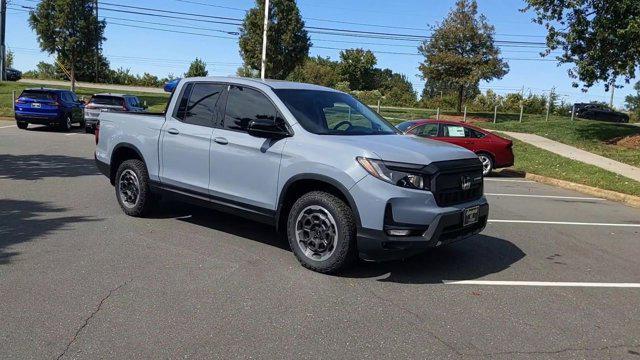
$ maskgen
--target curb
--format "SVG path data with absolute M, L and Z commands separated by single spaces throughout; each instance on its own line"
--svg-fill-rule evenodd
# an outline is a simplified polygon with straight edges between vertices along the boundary
M 602 189 L 576 183 L 547 177 L 522 171 L 504 169 L 498 173 L 515 177 L 520 177 L 542 183 L 580 192 L 605 199 L 622 203 L 636 208 L 640 208 L 640 197 Z

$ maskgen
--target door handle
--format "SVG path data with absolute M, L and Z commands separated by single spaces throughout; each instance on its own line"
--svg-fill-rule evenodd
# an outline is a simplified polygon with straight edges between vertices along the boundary
M 174 135 L 176 135 L 180 133 L 179 130 L 178 130 L 174 128 L 171 128 L 167 130 L 168 133 Z
M 228 140 L 226 138 L 222 137 L 217 137 L 212 140 L 217 143 L 222 145 L 226 145 L 228 144 Z

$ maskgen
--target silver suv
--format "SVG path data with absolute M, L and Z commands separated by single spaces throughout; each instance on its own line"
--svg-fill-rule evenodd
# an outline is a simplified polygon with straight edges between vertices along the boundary
M 93 95 L 84 107 L 85 128 L 86 132 L 91 132 L 95 130 L 95 127 L 101 112 L 115 111 L 124 112 L 142 112 L 147 109 L 137 96 L 124 94 L 101 93 Z
M 98 167 L 115 186 L 116 198 L 124 212 L 132 216 L 142 216 L 152 209 L 152 200 L 159 194 L 169 195 L 273 225 L 286 233 L 291 249 L 302 265 L 315 271 L 330 273 L 340 270 L 359 257 L 366 260 L 384 260 L 405 257 L 432 247 L 444 245 L 480 232 L 487 225 L 488 205 L 483 193 L 482 165 L 475 154 L 461 147 L 399 133 L 390 123 L 349 94 L 311 84 L 238 78 L 207 77 L 184 79 L 176 86 L 164 115 L 114 113 L 101 113 L 99 139 L 95 155 Z

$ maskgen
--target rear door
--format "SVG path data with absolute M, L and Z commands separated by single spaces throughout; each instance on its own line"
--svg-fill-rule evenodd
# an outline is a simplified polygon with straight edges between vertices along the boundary
M 254 137 L 246 132 L 247 125 L 252 120 L 262 118 L 273 118 L 280 116 L 276 108 L 266 95 L 255 89 L 245 86 L 229 85 L 228 90 L 225 114 L 221 127 L 214 130 L 211 152 L 211 175 L 210 192 L 212 196 L 251 205 L 263 209 L 275 210 L 276 204 L 277 182 L 282 150 L 286 139 L 276 140 Z
M 65 93 L 68 101 L 68 107 L 70 108 L 72 120 L 74 122 L 82 122 L 84 118 L 84 106 L 79 100 L 77 96 L 74 92 L 69 91 Z
M 161 161 L 160 178 L 164 184 L 194 193 L 208 196 L 208 191 L 210 171 L 209 154 L 214 124 L 218 121 L 218 111 L 222 94 L 225 88 L 223 84 L 201 82 L 203 83 L 188 83 L 183 86 L 176 106 L 173 113 L 167 116 L 167 120 L 163 126 L 161 132 L 162 140 L 160 146 Z

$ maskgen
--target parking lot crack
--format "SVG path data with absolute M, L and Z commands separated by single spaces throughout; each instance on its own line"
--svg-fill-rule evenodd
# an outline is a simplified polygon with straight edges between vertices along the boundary
M 73 336 L 67 344 L 64 350 L 60 354 L 57 358 L 58 360 L 64 357 L 66 353 L 72 345 L 77 339 L 80 334 L 83 330 L 89 323 L 92 318 L 100 311 L 103 305 L 111 296 L 114 293 L 127 284 L 129 280 L 110 290 L 106 296 L 102 298 L 93 312 L 85 319 L 83 323 L 76 331 Z
M 521 351 L 513 351 L 495 352 L 476 354 L 464 354 L 467 356 L 476 356 L 481 357 L 501 355 L 555 355 L 567 352 L 580 352 L 603 351 L 624 348 L 631 349 L 636 348 L 640 348 L 640 344 L 618 344 L 620 345 L 615 345 L 599 347 L 570 347 L 557 350 L 543 350 Z

